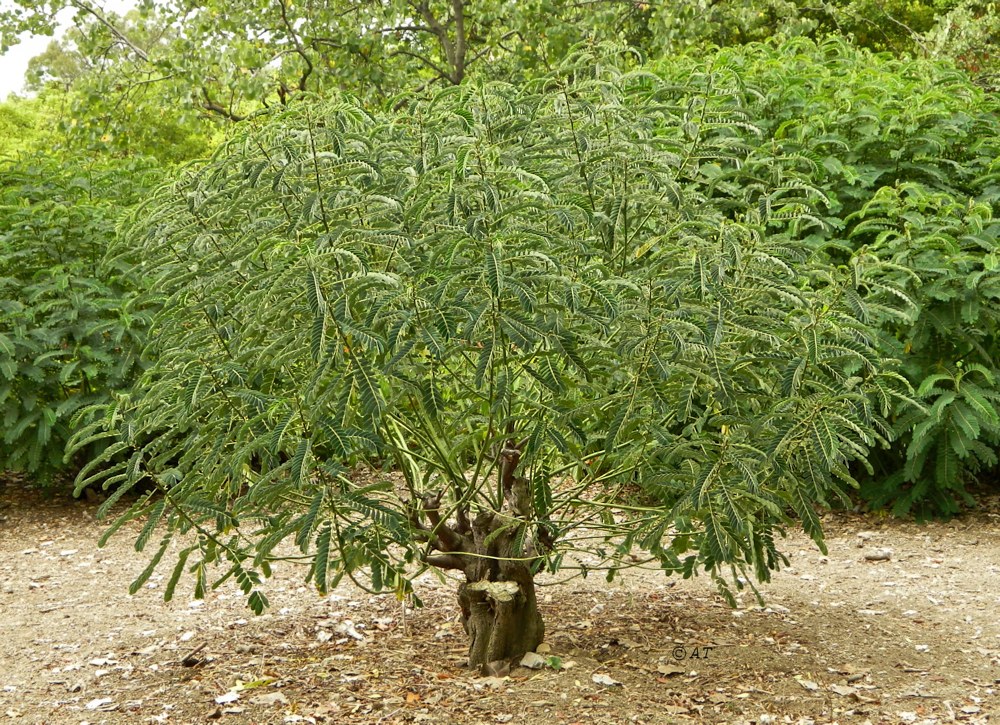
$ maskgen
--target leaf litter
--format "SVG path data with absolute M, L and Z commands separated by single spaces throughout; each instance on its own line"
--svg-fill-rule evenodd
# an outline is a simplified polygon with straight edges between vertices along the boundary
M 260 618 L 249 615 L 238 590 L 222 587 L 193 608 L 180 594 L 172 604 L 162 602 L 163 575 L 156 575 L 134 597 L 127 594 L 128 584 L 147 562 L 133 551 L 127 531 L 100 550 L 94 545 L 101 529 L 91 504 L 45 501 L 30 491 L 7 485 L 0 526 L 0 715 L 13 721 L 57 723 L 106 722 L 341 723 L 627 722 L 824 723 L 842 722 L 983 723 L 1000 710 L 1000 623 L 993 614 L 1000 602 L 994 583 L 1000 571 L 1000 505 L 992 498 L 967 519 L 919 526 L 865 514 L 826 515 L 829 555 L 823 556 L 801 535 L 782 542 L 792 564 L 762 588 L 766 607 L 747 594 L 734 611 L 721 601 L 708 578 L 680 582 L 653 571 L 628 571 L 611 586 L 602 577 L 559 584 L 542 579 L 539 593 L 548 633 L 544 644 L 520 662 L 493 663 L 484 677 L 463 667 L 466 641 L 456 615 L 455 586 L 426 577 L 417 584 L 425 609 L 406 609 L 393 595 L 373 596 L 345 586 L 323 598 L 301 585 L 302 572 L 293 565 L 278 567 L 267 585 L 272 608 Z M 858 556 L 857 545 L 880 554 L 891 548 L 890 558 Z

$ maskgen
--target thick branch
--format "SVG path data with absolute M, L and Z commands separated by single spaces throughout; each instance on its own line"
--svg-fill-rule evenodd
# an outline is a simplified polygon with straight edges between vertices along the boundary
M 210 95 L 207 88 L 202 87 L 202 92 L 204 100 L 201 106 L 206 111 L 220 115 L 234 122 L 244 121 L 246 117 L 235 113 L 213 100 Z
M 412 534 L 413 538 L 419 542 L 429 543 L 435 548 L 439 548 L 436 544 L 436 538 L 428 528 L 423 523 L 420 518 L 421 514 L 416 504 L 412 502 L 407 502 L 408 518 L 414 530 Z
M 519 446 L 515 441 L 509 440 L 500 452 L 500 472 L 502 488 L 505 493 L 509 493 L 513 487 L 515 479 L 515 472 L 519 464 L 521 453 Z
M 441 569 L 451 569 L 464 571 L 468 563 L 466 558 L 453 553 L 447 554 L 431 555 L 424 558 L 425 563 Z
M 423 511 L 431 525 L 431 530 L 437 537 L 441 545 L 436 547 L 445 552 L 453 552 L 465 550 L 466 539 L 449 526 L 440 516 L 440 506 L 442 494 L 424 496 L 423 501 Z
M 467 504 L 463 504 L 458 507 L 456 514 L 456 519 L 457 531 L 461 534 L 466 535 L 471 534 L 472 530 L 471 521 L 469 517 L 469 508 Z

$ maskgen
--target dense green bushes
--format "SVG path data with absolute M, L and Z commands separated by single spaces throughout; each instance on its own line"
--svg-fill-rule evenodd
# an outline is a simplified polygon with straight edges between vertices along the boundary
M 14 158 L 17 154 L 36 153 L 44 149 L 51 149 L 58 141 L 58 128 L 59 122 L 56 105 L 44 97 L 29 99 L 11 98 L 5 101 L 0 101 L 0 160 L 8 160 Z
M 758 225 L 761 239 L 784 250 L 777 256 L 813 285 L 816 274 L 806 263 L 854 272 L 856 291 L 846 297 L 885 357 L 897 357 L 915 393 L 893 413 L 897 440 L 889 451 L 867 455 L 873 473 L 859 471 L 872 505 L 894 504 L 897 512 L 955 512 L 972 477 L 995 466 L 997 365 L 995 269 L 997 178 L 1000 138 L 996 103 L 961 74 L 938 64 L 871 55 L 839 41 L 816 45 L 802 40 L 777 46 L 759 45 L 719 50 L 707 58 L 676 57 L 650 66 L 672 91 L 645 90 L 658 104 L 644 106 L 653 118 L 628 123 L 656 123 L 655 142 L 681 157 L 667 192 L 677 205 L 703 198 L 740 236 L 744 225 Z M 133 291 L 146 285 L 146 268 L 132 268 L 128 282 L 117 265 L 137 253 L 125 247 L 110 267 L 98 269 L 120 206 L 129 203 L 142 186 L 134 169 L 80 172 L 37 159 L 12 163 L 4 175 L 2 215 L 4 307 L 1 345 L 6 446 L 2 464 L 35 470 L 45 477 L 58 467 L 69 414 L 128 382 L 135 361 L 135 338 L 144 323 L 129 305 Z M 654 258 L 649 251 L 613 249 L 622 196 L 614 193 L 589 223 L 607 237 L 618 275 L 644 275 Z M 687 240 L 715 240 L 718 230 L 690 218 Z M 205 221 L 199 244 L 213 244 L 215 222 Z M 201 267 L 172 277 L 201 285 Z M 170 302 L 163 286 L 148 302 Z M 165 418 L 156 430 L 173 430 Z
M 141 162 L 104 169 L 77 162 L 58 163 L 39 156 L 5 162 L 0 170 L 0 413 L 3 425 L 0 467 L 27 471 L 46 484 L 63 468 L 64 446 L 72 431 L 70 420 L 82 407 L 108 399 L 112 391 L 126 389 L 135 375 L 145 317 L 133 304 L 136 291 L 122 284 L 119 264 L 103 262 L 121 207 L 133 202 L 150 173 Z M 79 455 L 97 453 L 90 448 Z
M 737 47 L 756 42 L 781 42 L 797 38 L 823 42 L 835 38 L 869 51 L 890 53 L 899 58 L 928 58 L 949 63 L 966 71 L 977 84 L 993 90 L 1000 88 L 1000 59 L 996 51 L 1000 35 L 1000 19 L 995 4 L 982 0 L 838 0 L 819 4 L 805 0 L 759 0 L 743 3 L 723 3 L 704 0 L 681 0 L 656 7 L 649 21 L 649 31 L 639 43 L 648 54 L 673 57 L 696 48 Z
M 795 239 L 812 249 L 824 251 L 831 261 L 887 264 L 878 279 L 907 294 L 864 321 L 881 331 L 883 354 L 898 356 L 917 397 L 897 410 L 896 441 L 889 451 L 872 455 L 875 473 L 865 479 L 864 492 L 875 506 L 892 504 L 896 512 L 955 514 L 975 474 L 995 466 L 997 378 L 1000 350 L 997 346 L 998 294 L 996 264 L 1000 224 L 993 219 L 1000 192 L 996 174 L 1000 161 L 1000 105 L 961 73 L 929 61 L 904 61 L 870 54 L 834 40 L 819 46 L 801 40 L 775 47 L 765 45 L 719 51 L 711 63 L 743 93 L 748 112 L 764 133 L 742 164 L 717 173 L 719 183 L 741 193 L 782 170 L 798 193 L 822 199 L 813 225 L 801 228 Z M 660 69 L 666 75 L 689 73 L 698 61 L 664 63 Z

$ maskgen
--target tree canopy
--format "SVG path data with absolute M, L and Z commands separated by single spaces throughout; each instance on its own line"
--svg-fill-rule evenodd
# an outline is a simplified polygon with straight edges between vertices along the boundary
M 313 562 L 311 577 L 320 590 L 364 570 L 372 588 L 409 591 L 410 563 L 463 571 L 462 603 L 475 665 L 521 653 L 539 642 L 531 575 L 542 566 L 616 571 L 637 547 L 670 572 L 749 567 L 759 579 L 781 564 L 772 536 L 794 510 L 818 543 L 822 535 L 812 506 L 840 495 L 851 464 L 886 439 L 897 379 L 861 319 L 888 310 L 877 265 L 861 254 L 842 267 L 792 241 L 821 222 L 823 198 L 776 165 L 748 108 L 749 95 L 725 68 L 693 73 L 680 84 L 624 65 L 614 56 L 582 53 L 544 79 L 520 88 L 492 82 L 450 89 L 402 113 L 372 113 L 347 97 L 254 122 L 201 165 L 139 206 L 118 249 L 139 254 L 157 314 L 152 325 L 151 366 L 131 394 L 105 407 L 102 419 L 77 434 L 80 443 L 108 435 L 114 443 L 81 476 L 79 486 L 108 478 L 122 483 L 114 498 L 150 477 L 165 495 L 143 499 L 118 521 L 148 515 L 140 548 L 164 525 L 157 562 L 174 534 L 197 530 L 200 543 L 184 548 L 169 594 L 184 568 L 224 558 L 258 609 L 264 601 L 254 585 L 277 544 L 291 538 Z M 747 182 L 767 166 L 770 178 L 738 187 L 719 183 L 722 174 L 741 169 Z M 359 463 L 384 471 L 363 483 L 349 473 Z M 629 506 L 631 486 L 646 493 Z M 484 606 L 496 620 L 479 621 Z
M 54 47 L 32 68 L 32 78 L 71 78 L 83 68 L 112 65 L 117 84 L 157 83 L 204 110 L 235 121 L 260 107 L 284 103 L 299 93 L 322 94 L 350 89 L 351 94 L 381 102 L 442 84 L 460 84 L 472 69 L 488 77 L 514 78 L 556 65 L 572 45 L 582 39 L 634 42 L 645 36 L 652 9 L 648 4 L 624 0 L 566 2 L 497 0 L 471 3 L 466 0 L 351 0 L 335 3 L 298 3 L 287 1 L 252 3 L 145 2 L 125 19 L 109 13 L 90 0 L 40 4 L 30 0 L 19 0 L 0 16 L 5 47 L 20 30 L 51 34 L 60 9 L 74 10 L 79 31 L 59 47 Z

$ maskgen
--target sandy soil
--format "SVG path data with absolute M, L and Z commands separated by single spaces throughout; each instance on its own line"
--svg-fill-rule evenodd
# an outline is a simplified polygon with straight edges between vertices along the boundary
M 147 560 L 132 549 L 133 530 L 122 532 L 102 550 L 95 543 L 102 528 L 90 503 L 44 500 L 11 480 L 0 498 L 0 720 L 21 723 L 458 723 L 988 723 L 1000 713 L 1000 500 L 986 498 L 979 513 L 947 523 L 916 524 L 857 514 L 827 515 L 828 557 L 799 534 L 783 542 L 792 565 L 762 589 L 768 605 L 762 609 L 749 594 L 735 611 L 721 601 L 708 578 L 677 582 L 651 571 L 632 571 L 610 585 L 601 578 L 544 583 L 541 593 L 547 626 L 545 665 L 539 669 L 515 668 L 507 677 L 479 677 L 462 667 L 466 643 L 454 607 L 454 584 L 425 576 L 418 584 L 425 608 L 407 611 L 393 596 L 372 596 L 347 586 L 324 598 L 302 584 L 305 571 L 293 564 L 277 567 L 266 589 L 273 607 L 263 616 L 254 618 L 235 589 L 225 585 L 202 602 L 190 601 L 187 589 L 168 605 L 161 600 L 169 563 L 134 597 L 126 589 Z

